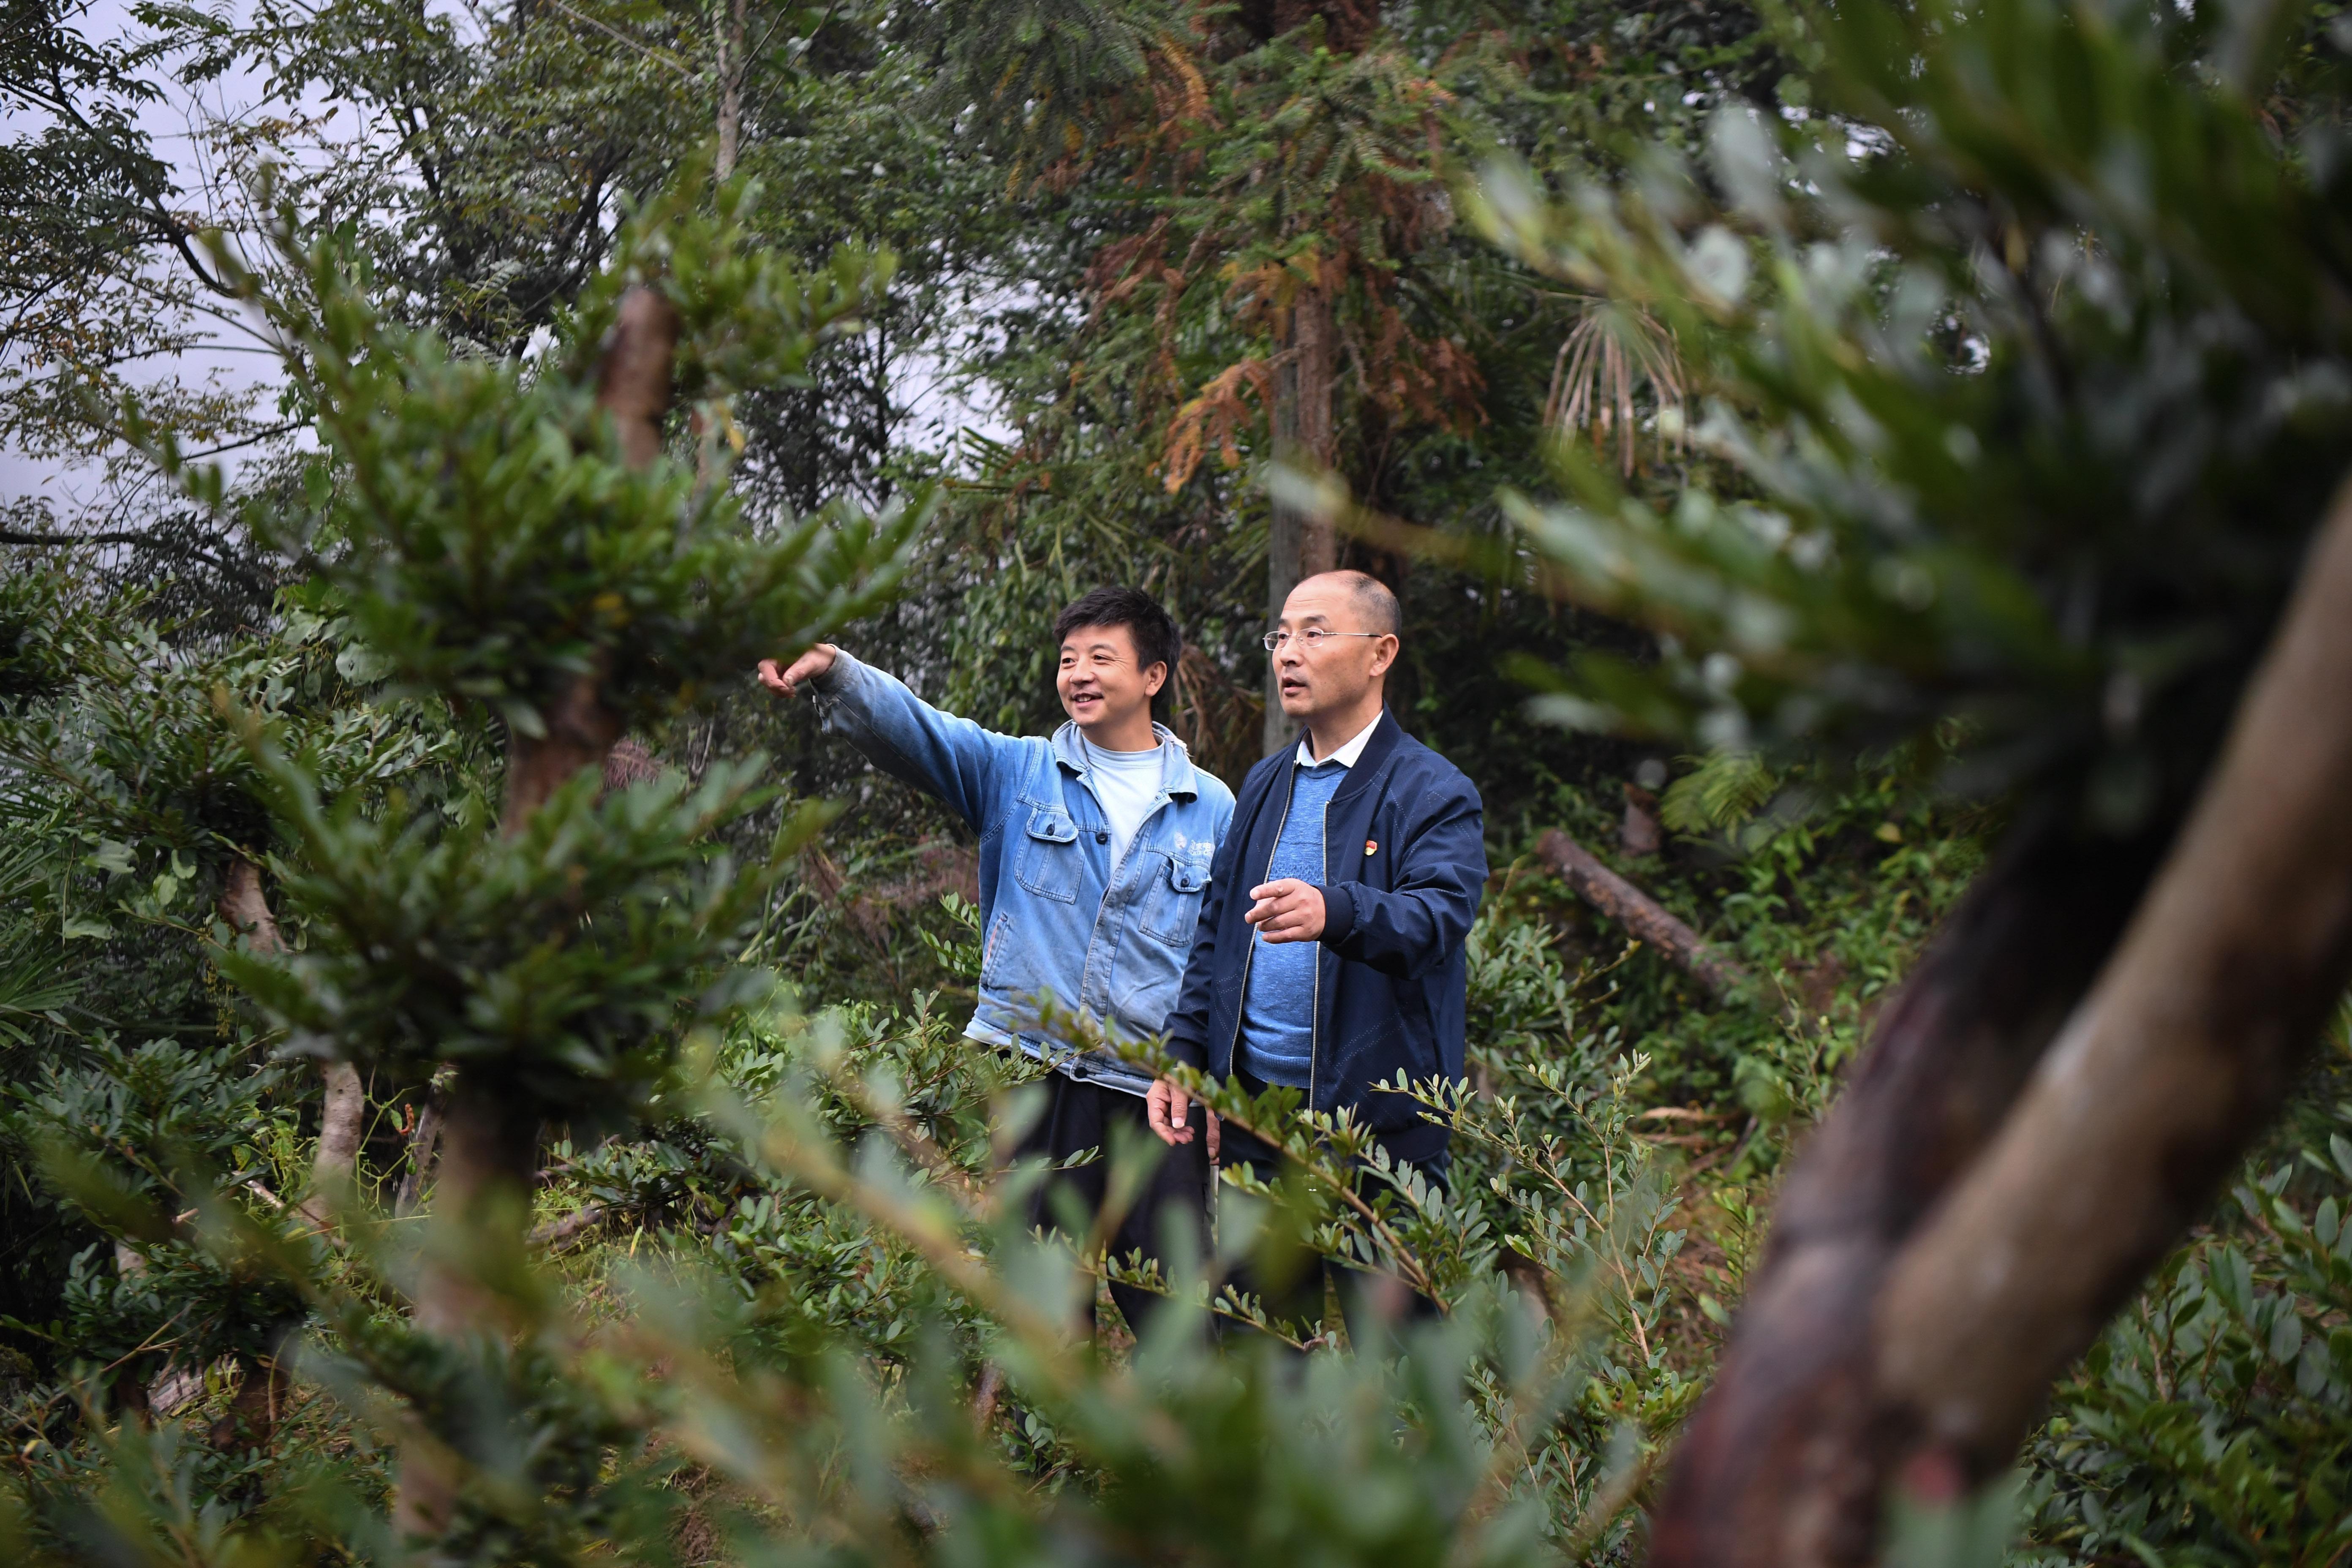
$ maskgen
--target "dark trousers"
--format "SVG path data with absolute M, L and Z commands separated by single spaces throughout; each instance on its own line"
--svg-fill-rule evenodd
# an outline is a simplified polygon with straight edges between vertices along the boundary
M 1271 1225 L 1256 1248 L 1234 1263 L 1226 1282 L 1259 1300 L 1270 1320 L 1310 1328 L 1323 1318 L 1328 1283 L 1336 1291 L 1351 1344 L 1360 1351 L 1393 1352 L 1397 1329 L 1403 1323 L 1435 1318 L 1437 1303 L 1392 1278 L 1334 1263 Z M 1257 1178 L 1271 1184 L 1279 1181 L 1286 1157 L 1257 1136 L 1227 1123 L 1222 1130 L 1220 1166 L 1246 1165 Z M 1421 1173 L 1442 1187 L 1445 1178 L 1444 1167 L 1423 1164 Z M 1254 1095 L 1264 1092 L 1265 1085 L 1244 1072 L 1241 1086 Z M 1220 1330 L 1248 1332 L 1244 1325 L 1220 1318 Z
M 1066 1231 L 1073 1208 L 1080 1224 L 1097 1226 L 1107 1196 L 1115 1128 L 1132 1128 L 1119 1142 L 1147 1142 L 1162 1156 L 1106 1238 L 1112 1258 L 1123 1262 L 1139 1250 L 1146 1259 L 1160 1257 L 1166 1215 L 1173 1215 L 1195 1232 L 1195 1258 L 1206 1257 L 1206 1198 L 1213 1177 L 1206 1158 L 1201 1109 L 1191 1112 L 1196 1137 L 1187 1144 L 1165 1148 L 1150 1131 L 1143 1098 L 1095 1084 L 1076 1082 L 1058 1071 L 1046 1078 L 1047 1108 L 1016 1150 L 1016 1156 L 1060 1161 L 1089 1150 L 1100 1151 L 1095 1161 L 1055 1173 L 1040 1187 L 1033 1202 L 1032 1223 Z M 1113 1282 L 1109 1293 L 1138 1336 L 1162 1298 L 1148 1290 Z M 1094 1317 L 1090 1301 L 1083 1318 L 1090 1332 Z

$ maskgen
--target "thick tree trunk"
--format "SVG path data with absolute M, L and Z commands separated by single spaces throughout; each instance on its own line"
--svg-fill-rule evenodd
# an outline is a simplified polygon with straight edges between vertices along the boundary
M 1718 1000 L 1744 984 L 1748 977 L 1738 964 L 1717 951 L 1670 911 L 1602 864 L 1585 848 L 1563 833 L 1554 829 L 1544 834 L 1537 846 L 1538 858 L 1559 874 L 1579 896 L 1701 983 Z
M 2277 1106 L 2352 969 L 2352 486 L 2333 508 L 2271 651 L 2250 684 L 2221 755 L 2177 841 L 2167 824 L 2133 843 L 2082 846 L 2045 825 L 1989 873 L 1890 1012 L 1861 1074 L 1791 1176 L 1732 1350 L 1680 1447 L 1654 1531 L 1653 1563 L 1674 1565 L 1864 1563 L 1874 1559 L 1885 1487 L 1900 1474 L 1937 1493 L 1989 1479 L 2007 1464 L 2054 1379 L 2198 1214 Z
M 462 1077 L 455 1083 L 442 1127 L 433 1227 L 420 1268 L 412 1320 L 417 1328 L 447 1340 L 507 1338 L 515 1329 L 485 1277 L 503 1271 L 522 1256 L 540 1123 L 536 1113 L 509 1095 L 469 1086 Z M 428 1540 L 447 1529 L 462 1477 L 464 1458 L 435 1443 L 413 1439 L 403 1446 L 393 1521 L 397 1531 Z
M 1679 1441 L 1653 1530 L 1653 1568 L 1764 1568 L 1866 1561 L 1875 1545 L 1874 1510 L 1881 1472 L 1868 1456 L 1872 1434 L 1870 1318 L 1897 1246 L 1990 1138 L 2034 1063 L 2090 984 L 2152 875 L 2170 825 L 2129 842 L 2085 840 L 2054 810 L 2021 823 L 1880 1017 L 1871 1043 L 1838 1102 L 1795 1163 L 1775 1207 L 1769 1241 L 1710 1390 Z
M 2352 976 L 2352 484 L 2339 497 L 2200 802 L 2093 993 L 2070 1020 L 1993 1145 L 1896 1260 L 1878 1316 L 1876 1373 L 1895 1426 L 1943 1468 L 1980 1482 L 2008 1463 L 2052 1384 L 2206 1205 L 2282 1100 Z
M 675 353 L 681 324 L 675 309 L 664 296 L 648 288 L 637 287 L 624 295 L 600 367 L 598 402 L 615 424 L 625 459 L 636 468 L 649 465 L 660 452 L 663 423 L 671 403 Z
M 1336 463 L 1335 401 L 1337 369 L 1336 329 L 1329 300 L 1319 289 L 1302 291 L 1291 309 L 1288 341 L 1276 366 L 1271 423 L 1277 460 L 1304 463 L 1327 470 Z M 1271 517 L 1268 559 L 1268 627 L 1277 621 L 1289 592 L 1304 578 L 1332 570 L 1337 564 L 1336 533 L 1329 519 L 1276 501 Z M 1275 671 L 1269 662 L 1263 736 L 1264 752 L 1272 754 L 1296 742 L 1297 726 L 1282 712 Z
M 545 733 L 533 737 L 510 730 L 501 826 L 510 836 L 521 832 L 540 807 L 583 770 L 593 767 L 603 773 L 608 756 L 622 735 L 622 725 L 602 703 L 600 676 L 592 674 L 576 677 L 541 713 Z

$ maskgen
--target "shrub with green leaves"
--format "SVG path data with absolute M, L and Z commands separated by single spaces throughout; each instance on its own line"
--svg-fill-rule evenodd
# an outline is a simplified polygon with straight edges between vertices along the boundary
M 2342 1084 L 2347 1046 L 2340 1022 L 2336 1060 L 2318 1093 L 2273 1154 L 2257 1156 L 2209 1233 L 2171 1258 L 2058 1392 L 2052 1418 L 2034 1444 L 2023 1504 L 2029 1562 L 2038 1564 L 2127 1554 L 2191 1564 L 2326 1563 L 2352 1548 L 2352 1103 L 2328 1098 Z

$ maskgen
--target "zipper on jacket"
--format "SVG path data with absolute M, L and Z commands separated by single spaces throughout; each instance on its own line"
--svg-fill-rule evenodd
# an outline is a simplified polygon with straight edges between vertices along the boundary
M 1318 1056 L 1320 972 L 1321 944 L 1318 932 L 1314 955 L 1314 976 L 1310 995 L 1310 1040 L 1308 1100 L 1306 1108 L 1310 1113 L 1315 1110 L 1318 1072 Z M 1326 802 L 1324 820 L 1318 826 L 1319 870 L 1318 889 L 1328 887 L 1328 822 L 1330 801 Z
M 1245 950 L 1244 963 L 1232 1040 L 1229 1046 L 1229 1072 L 1236 1073 L 1240 1070 L 1238 1046 L 1246 1008 L 1248 978 L 1254 963 L 1255 951 L 1258 939 L 1254 928 Z M 1295 798 L 1296 763 L 1291 769 L 1291 786 L 1286 793 L 1285 805 L 1264 873 L 1270 874 L 1273 857 L 1278 851 L 1280 839 Z M 1314 1076 L 1313 1046 L 1314 1023 L 1310 1016 L 1310 1100 L 1307 1109 L 1312 1110 L 1312 1091 Z M 1319 957 L 1318 981 L 1319 986 Z

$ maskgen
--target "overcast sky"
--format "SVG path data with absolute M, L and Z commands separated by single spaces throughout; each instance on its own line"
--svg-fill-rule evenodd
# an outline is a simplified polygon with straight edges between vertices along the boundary
M 206 124 L 232 121 L 252 113 L 262 101 L 263 85 L 247 72 L 232 72 L 191 90 L 171 80 L 161 69 L 151 74 L 163 97 L 139 108 L 138 122 L 152 139 L 154 152 L 173 165 L 183 209 L 201 209 L 210 174 L 203 132 Z M 153 367 L 157 377 L 175 374 L 191 384 L 211 380 L 228 387 L 248 386 L 275 378 L 275 364 L 253 340 L 223 325 L 208 329 L 209 343 Z M 95 467 L 62 469 L 51 459 L 36 460 L 0 447 L 0 494 L 12 499 L 39 493 L 54 500 L 61 515 L 70 515 L 95 496 L 99 474 Z M 93 0 L 74 26 L 89 41 L 148 36 L 122 0 Z M 0 99 L 0 124 L 10 138 L 41 134 L 48 118 Z M 241 8 L 232 3 L 223 14 L 236 16 Z
M 248 118 L 266 107 L 282 112 L 285 105 L 264 105 L 265 83 L 247 71 L 230 73 L 190 90 L 156 73 L 161 100 L 142 107 L 139 119 L 157 154 L 173 165 L 184 207 L 201 207 L 212 181 L 205 129 Z M 895 366 L 901 395 L 913 404 L 913 416 L 900 437 L 943 449 L 961 429 L 973 429 L 1002 441 L 1013 433 L 946 382 L 946 367 L 936 355 L 918 351 Z M 254 340 L 223 326 L 211 331 L 211 343 L 154 367 L 157 377 L 175 374 L 192 384 L 210 378 L 227 387 L 249 386 L 276 378 L 275 363 Z M 45 494 L 62 516 L 72 516 L 99 495 L 97 468 L 68 468 L 0 447 L 0 499 Z M 91 41 L 144 34 L 124 0 L 93 0 L 77 26 Z M 47 119 L 0 100 L 0 124 L 10 138 L 41 132 Z M 229 0 L 225 15 L 241 16 L 243 5 Z M 315 115 L 328 110 L 323 102 L 301 106 Z M 355 124 L 332 128 L 338 132 L 356 132 Z

